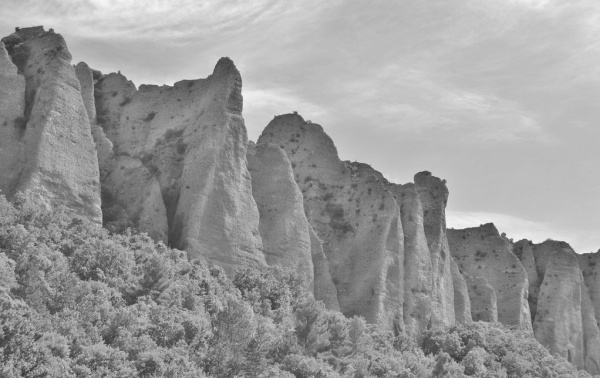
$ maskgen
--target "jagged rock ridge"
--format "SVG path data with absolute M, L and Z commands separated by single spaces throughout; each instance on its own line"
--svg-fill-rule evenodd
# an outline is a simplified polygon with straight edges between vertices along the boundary
M 61 36 L 40 27 L 22 29 L 0 42 L 0 188 L 10 199 L 23 190 L 46 206 L 63 205 L 75 215 L 86 217 L 117 231 L 133 225 L 159 241 L 186 250 L 191 258 L 201 257 L 224 268 L 231 275 L 236 268 L 269 264 L 296 269 L 327 308 L 365 317 L 368 321 L 388 324 L 417 338 L 424 328 L 480 320 L 500 322 L 530 330 L 545 347 L 591 373 L 600 373 L 600 333 L 598 329 L 600 298 L 596 264 L 600 253 L 576 256 L 567 244 L 548 242 L 536 245 L 526 241 L 512 243 L 490 225 L 464 230 L 446 230 L 445 213 L 449 193 L 445 182 L 425 171 L 415 175 L 414 183 L 399 185 L 391 183 L 369 165 L 340 160 L 333 142 L 321 127 L 295 114 L 278 115 L 266 128 L 255 145 L 249 144 L 242 114 L 241 76 L 232 61 L 223 57 L 207 79 L 177 81 L 173 86 L 135 85 L 119 73 L 104 75 L 83 63 L 71 66 L 71 57 Z
M 4 45 L 0 45 L 1 100 L 0 135 L 0 158 L 1 189 L 10 199 L 18 192 L 27 192 L 41 204 L 47 206 L 63 205 L 72 213 L 100 222 L 101 218 L 98 163 L 89 121 L 80 91 L 80 85 L 71 62 L 71 56 L 62 37 L 52 32 L 45 32 L 42 27 L 22 29 L 2 39 Z

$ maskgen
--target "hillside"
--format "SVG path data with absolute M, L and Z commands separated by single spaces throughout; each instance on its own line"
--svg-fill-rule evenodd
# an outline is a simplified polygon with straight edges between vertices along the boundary
M 89 376 L 105 370 L 116 376 L 197 376 L 203 374 L 218 376 L 337 376 L 412 376 L 462 374 L 480 376 L 550 376 L 564 374 L 600 374 L 600 295 L 595 254 L 577 255 L 566 242 L 512 242 L 491 224 L 460 230 L 447 229 L 445 211 L 450 193 L 445 180 L 423 171 L 414 175 L 414 183 L 394 184 L 368 164 L 342 161 L 325 128 L 294 113 L 275 116 L 255 143 L 249 141 L 244 123 L 241 74 L 229 58 L 221 58 L 208 78 L 179 81 L 172 86 L 136 85 L 119 73 L 102 74 L 82 62 L 73 67 L 66 43 L 60 35 L 39 27 L 20 29 L 0 42 L 0 188 L 4 194 L 0 257 L 3 329 L 0 338 L 8 376 L 35 376 L 39 365 L 56 375 Z M 28 326 L 21 322 L 22 315 L 34 319 Z M 30 355 L 24 343 L 35 349 Z

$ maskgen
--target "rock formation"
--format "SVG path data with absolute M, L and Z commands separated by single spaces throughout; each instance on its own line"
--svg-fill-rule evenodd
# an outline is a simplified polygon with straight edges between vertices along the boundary
M 594 318 L 594 311 L 575 252 L 570 247 L 567 243 L 549 240 L 539 244 L 533 244 L 532 248 L 539 280 L 539 292 L 537 300 L 537 306 L 533 328 L 536 339 L 553 353 L 565 358 L 579 368 L 584 369 L 593 374 L 599 374 L 600 353 L 597 347 L 600 343 L 598 326 Z
M 6 49 L 0 48 L 0 63 L 2 70 L 0 92 L 15 95 L 10 99 L 2 95 L 0 102 L 2 118 L 0 147 L 2 160 L 0 171 L 3 191 L 10 198 L 17 192 L 26 191 L 41 204 L 46 206 L 63 205 L 74 214 L 100 223 L 101 218 L 98 161 L 91 133 L 90 124 L 80 91 L 80 86 L 64 39 L 58 34 L 44 31 L 42 27 L 22 29 L 3 39 Z M 14 76 L 15 69 L 7 58 L 6 51 L 8 51 L 22 78 Z
M 258 207 L 260 217 L 259 224 L 259 230 L 263 245 L 263 254 L 268 265 L 277 265 L 292 269 L 304 277 L 312 292 L 314 272 L 311 249 L 312 245 L 308 222 L 304 213 L 302 195 L 294 180 L 294 174 L 290 163 L 284 151 L 272 144 L 264 144 L 255 146 L 252 142 L 248 149 L 248 165 L 252 178 L 252 193 Z
M 580 268 L 581 269 L 585 284 L 587 288 L 589 297 L 593 307 L 596 321 L 600 325 L 600 250 L 599 252 L 577 255 Z
M 432 287 L 433 275 L 431 258 L 424 229 L 422 205 L 414 184 L 410 183 L 405 185 L 389 185 L 391 190 L 400 206 L 402 227 L 404 236 L 404 302 L 403 311 L 405 328 L 407 333 L 416 336 L 430 324 L 432 307 Z
M 0 189 L 11 200 L 22 190 L 46 206 L 62 205 L 74 215 L 86 217 L 116 232 L 132 226 L 171 246 L 186 250 L 190 258 L 203 257 L 232 274 L 236 268 L 269 264 L 296 270 L 328 309 L 365 317 L 368 322 L 387 324 L 416 338 L 427 328 L 473 321 L 499 322 L 528 329 L 548 349 L 593 374 L 600 374 L 600 281 L 597 268 L 600 253 L 576 256 L 567 243 L 548 241 L 537 245 L 525 240 L 513 244 L 489 224 L 463 230 L 446 230 L 445 210 L 449 193 L 445 182 L 427 172 L 416 173 L 413 184 L 392 184 L 370 165 L 340 160 L 335 146 L 322 127 L 291 113 L 273 118 L 255 145 L 248 141 L 242 113 L 241 76 L 231 60 L 222 58 L 207 79 L 179 81 L 172 86 L 142 85 L 138 88 L 119 73 L 104 75 L 81 62 L 74 67 L 62 36 L 37 27 L 22 29 L 0 41 Z
M 121 162 L 100 168 L 109 172 L 103 182 L 103 189 L 113 201 L 110 205 L 124 207 L 129 218 L 143 231 L 166 236 L 161 238 L 172 246 L 187 250 L 191 257 L 202 256 L 222 266 L 231 274 L 236 267 L 265 264 L 259 230 L 259 213 L 252 195 L 251 180 L 246 161 L 247 136 L 242 116 L 241 76 L 231 61 L 224 57 L 217 64 L 212 75 L 205 79 L 180 81 L 171 86 L 142 85 L 139 90 L 121 74 L 111 74 L 99 78 L 96 87 L 96 105 L 98 121 L 113 144 L 115 159 L 127 162 L 124 169 L 131 170 L 125 175 L 114 174 L 124 166 Z M 148 189 L 140 193 L 144 198 L 130 204 L 127 188 L 131 188 L 138 177 L 143 181 L 139 185 Z M 158 212 L 153 217 L 163 221 L 143 223 L 142 219 L 152 219 L 152 211 Z M 163 205 L 166 211 L 166 218 L 161 215 Z
M 456 263 L 452 258 L 451 264 L 451 268 L 454 292 L 454 303 L 455 319 L 456 323 L 466 323 L 472 321 L 472 308 L 469 290 L 465 277 L 461 273 Z
M 18 182 L 20 170 L 23 164 L 21 160 L 23 159 L 21 141 L 26 125 L 26 120 L 24 115 L 25 109 L 25 78 L 17 73 L 17 67 L 13 64 L 7 51 L 4 46 L 4 43 L 0 42 L 0 178 L 0 189 L 4 194 L 9 195 L 13 193 Z
M 484 277 L 478 276 L 474 277 L 465 272 L 464 276 L 467 284 L 471 305 L 471 311 L 472 319 L 476 321 L 494 322 L 498 322 L 498 302 L 496 292 L 493 286 L 489 284 L 488 280 Z
M 473 299 L 481 294 L 488 298 L 492 297 L 483 293 L 494 291 L 497 303 L 492 306 L 497 309 L 497 314 L 484 315 L 507 325 L 512 325 L 531 329 L 531 318 L 528 300 L 529 283 L 527 273 L 520 261 L 512 251 L 512 247 L 508 240 L 501 236 L 495 226 L 490 223 L 482 226 L 460 230 L 448 230 L 448 240 L 451 252 L 461 271 L 466 273 L 473 278 L 473 284 L 468 286 L 471 290 L 473 320 L 483 320 L 479 315 L 475 317 L 475 313 L 484 314 L 491 309 L 488 303 Z M 477 306 L 484 304 L 484 308 Z M 491 288 L 487 288 L 487 283 Z
M 337 290 L 333 282 L 329 268 L 329 262 L 323 250 L 323 241 L 318 236 L 310 224 L 309 225 L 309 229 L 311 244 L 311 252 L 314 271 L 314 296 L 316 300 L 321 300 L 327 309 L 331 310 L 340 311 L 340 308 L 337 297 Z
M 531 317 L 531 322 L 533 323 L 537 309 L 537 301 L 540 283 L 534 256 L 531 246 L 533 244 L 527 240 L 522 240 L 513 244 L 513 253 L 518 257 L 527 273 L 529 285 L 528 296 L 528 300 Z
M 425 171 L 415 175 L 414 180 L 417 192 L 422 203 L 424 218 L 424 229 L 431 257 L 433 277 L 432 294 L 432 323 L 436 325 L 455 324 L 454 302 L 454 287 L 452 275 L 452 259 L 449 248 L 446 233 L 445 210 L 449 193 L 444 181 Z
M 386 188 L 381 174 L 365 164 L 342 162 L 332 141 L 319 125 L 307 122 L 298 114 L 289 114 L 275 117 L 265 129 L 259 139 L 258 144 L 273 143 L 285 151 L 292 165 L 295 180 L 303 194 L 305 211 L 309 222 L 322 242 L 323 250 L 328 261 L 331 276 L 336 288 L 340 310 L 348 316 L 361 315 L 371 322 L 388 322 L 402 328 L 404 240 L 399 208 L 393 196 Z

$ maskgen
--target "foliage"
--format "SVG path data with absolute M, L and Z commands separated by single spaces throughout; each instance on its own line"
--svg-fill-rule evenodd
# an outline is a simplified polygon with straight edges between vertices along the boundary
M 255 267 L 239 270 L 230 280 L 221 268 L 209 265 L 201 259 L 189 261 L 186 253 L 152 241 L 148 236 L 127 231 L 116 235 L 84 220 L 73 219 L 60 209 L 50 212 L 22 197 L 13 204 L 0 197 L 0 377 L 384 377 L 490 376 L 529 377 L 577 376 L 577 372 L 566 361 L 552 357 L 528 333 L 494 324 L 477 323 L 427 331 L 420 347 L 410 338 L 394 335 L 386 326 L 369 324 L 361 317 L 347 318 L 336 312 L 328 311 L 307 292 L 305 283 L 295 274 L 282 268 Z

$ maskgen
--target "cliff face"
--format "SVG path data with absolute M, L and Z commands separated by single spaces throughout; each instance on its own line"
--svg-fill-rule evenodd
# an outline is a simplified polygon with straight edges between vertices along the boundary
M 247 168 L 246 153 L 248 140 L 242 116 L 241 76 L 231 61 L 224 57 L 217 64 L 212 75 L 206 79 L 181 81 L 172 86 L 141 86 L 139 90 L 122 75 L 112 74 L 99 79 L 96 88 L 96 105 L 98 120 L 113 145 L 115 158 L 103 166 L 103 190 L 111 201 L 105 205 L 123 207 L 131 221 L 142 230 L 152 233 L 172 246 L 186 250 L 193 257 L 202 256 L 222 266 L 231 274 L 236 267 L 265 264 L 259 230 L 259 213 L 252 195 L 251 178 Z M 140 193 L 143 198 L 131 203 L 129 191 Z M 135 190 L 136 183 L 147 190 Z M 153 215 L 158 222 L 148 221 Z M 161 214 L 164 205 L 166 217 Z
M 600 324 L 600 250 L 599 252 L 577 255 L 579 264 L 587 291 L 587 296 L 583 297 L 587 300 L 588 295 L 590 303 L 593 308 L 592 312 L 588 307 L 586 302 L 587 313 L 591 314 L 593 312 L 597 324 Z M 597 351 L 600 351 L 598 347 Z
M 142 85 L 139 89 L 119 73 L 104 75 L 81 62 L 74 68 L 62 36 L 37 28 L 25 28 L 0 42 L 0 188 L 11 200 L 19 191 L 27 191 L 44 206 L 63 205 L 74 214 L 88 218 L 116 232 L 132 226 L 167 244 L 187 251 L 190 258 L 203 257 L 232 274 L 236 268 L 268 264 L 287 267 L 301 274 L 317 300 L 322 300 L 327 308 L 365 317 L 369 322 L 387 324 L 416 338 L 428 327 L 475 321 L 500 322 L 530 330 L 546 348 L 594 374 L 600 373 L 600 281 L 598 275 L 600 253 L 577 256 L 566 243 L 549 241 L 537 245 L 525 240 L 513 244 L 489 224 L 463 230 L 446 230 L 445 211 L 449 193 L 445 181 L 424 172 L 416 174 L 413 183 L 401 185 L 388 182 L 381 173 L 366 164 L 341 161 L 334 143 L 321 126 L 306 121 L 296 113 L 278 116 L 266 127 L 256 144 L 249 143 L 242 115 L 241 76 L 231 60 L 223 57 L 207 79 L 177 81 L 173 86 Z
M 549 240 L 539 244 L 534 244 L 532 248 L 539 280 L 539 292 L 537 302 L 537 308 L 533 328 L 536 339 L 553 353 L 560 355 L 579 368 L 584 368 L 592 374 L 597 374 L 600 356 L 598 347 L 600 339 L 598 337 L 599 332 L 590 296 L 580 269 L 577 256 L 567 243 Z
M 13 193 L 18 182 L 20 168 L 23 164 L 22 159 L 24 159 L 22 141 L 26 125 L 25 112 L 25 78 L 17 73 L 17 67 L 13 64 L 7 51 L 4 46 L 4 43 L 0 42 L 0 178 L 0 190 L 9 196 Z
M 292 166 L 295 180 L 303 195 L 305 212 L 308 220 L 322 243 L 324 253 L 329 263 L 329 270 L 337 291 L 337 297 L 340 309 L 346 316 L 362 315 L 369 321 L 392 322 L 402 328 L 403 286 L 403 263 L 404 259 L 403 234 L 399 208 L 391 193 L 386 189 L 380 173 L 366 165 L 341 162 L 334 144 L 319 125 L 306 122 L 299 115 L 290 114 L 277 117 L 265 128 L 257 144 L 272 143 L 285 151 Z
M 6 50 L 0 47 L 0 75 L 2 96 L 0 100 L 1 156 L 0 171 L 3 191 L 10 199 L 16 192 L 26 191 L 41 204 L 48 206 L 63 205 L 74 214 L 100 223 L 101 218 L 98 161 L 91 134 L 90 124 L 80 91 L 80 85 L 71 62 L 71 56 L 61 35 L 46 31 L 40 27 L 23 29 L 3 39 Z M 7 51 L 21 76 L 16 76 L 15 68 L 8 59 Z
M 285 152 L 275 145 L 265 144 L 255 146 L 252 142 L 248 149 L 248 164 L 252 179 L 252 193 L 258 207 L 260 217 L 259 224 L 259 229 L 263 244 L 263 252 L 267 264 L 290 268 L 302 275 L 310 286 L 312 292 L 314 288 L 313 284 L 314 270 L 311 249 L 311 239 L 308 222 L 304 213 L 302 195 L 294 180 L 293 170 Z
M 454 286 L 452 276 L 452 257 L 449 249 L 446 232 L 445 210 L 449 193 L 444 180 L 432 176 L 430 172 L 422 172 L 415 175 L 414 180 L 417 191 L 423 207 L 424 221 L 424 230 L 431 257 L 433 278 L 432 291 L 433 295 L 432 304 L 432 323 L 436 325 L 455 324 L 454 301 Z
M 495 321 L 532 330 L 536 339 L 550 351 L 565 358 L 579 368 L 594 374 L 599 374 L 600 343 L 597 314 L 597 288 L 595 264 L 596 254 L 576 255 L 567 243 L 549 240 L 540 244 L 534 244 L 524 239 L 514 244 L 499 234 L 492 223 L 483 226 L 459 230 L 448 230 L 450 249 L 468 285 L 473 320 Z
M 461 230 L 448 230 L 448 239 L 451 253 L 458 265 L 460 271 L 464 272 L 473 278 L 473 284 L 469 285 L 471 292 L 479 297 L 479 288 L 489 284 L 491 288 L 481 289 L 488 291 L 493 290 L 497 303 L 492 306 L 497 309 L 497 314 L 486 314 L 487 309 L 492 310 L 488 303 L 480 302 L 477 306 L 473 305 L 472 310 L 488 318 L 495 319 L 503 324 L 531 328 L 531 318 L 528 300 L 529 283 L 527 273 L 520 261 L 512 251 L 512 247 L 508 240 L 502 237 L 492 223 L 478 227 Z M 479 316 L 474 316 L 474 319 L 479 320 Z
M 404 237 L 404 304 L 403 308 L 404 322 L 407 333 L 417 335 L 429 325 L 431 320 L 433 275 L 431 258 L 424 229 L 422 205 L 414 184 L 410 183 L 405 185 L 390 185 L 390 189 L 394 195 L 398 204 L 400 205 L 401 221 Z

